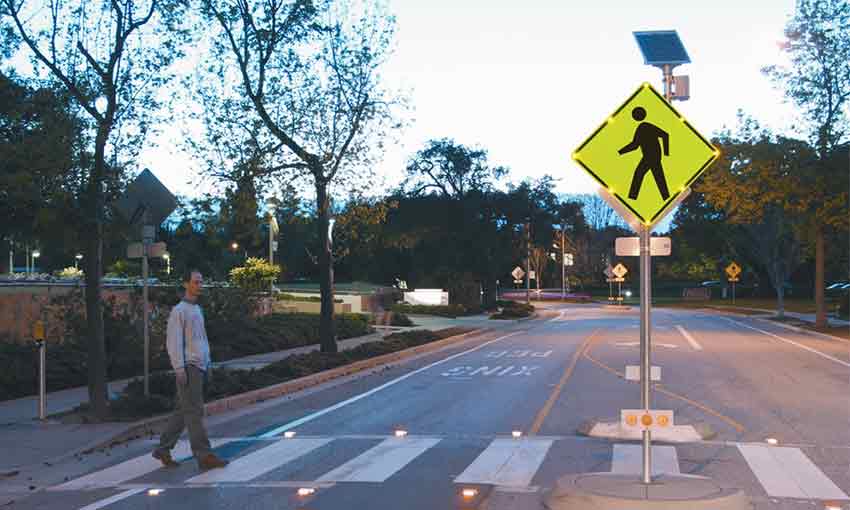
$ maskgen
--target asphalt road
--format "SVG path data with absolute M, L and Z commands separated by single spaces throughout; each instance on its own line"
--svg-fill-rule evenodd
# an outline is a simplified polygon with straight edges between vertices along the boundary
M 639 364 L 639 321 L 637 309 L 617 310 L 595 305 L 555 305 L 537 320 L 507 323 L 467 342 L 375 373 L 354 377 L 283 399 L 267 402 L 233 416 L 208 420 L 219 453 L 232 461 L 226 469 L 200 474 L 187 452 L 179 469 L 158 469 L 148 456 L 155 441 L 144 440 L 49 468 L 42 483 L 50 486 L 12 504 L 10 508 L 33 509 L 273 509 L 282 510 L 484 508 L 539 509 L 541 496 L 566 474 L 596 471 L 639 472 L 636 442 L 591 438 L 576 433 L 589 420 L 616 421 L 621 409 L 640 408 L 639 385 L 622 377 L 626 365 Z M 662 377 L 652 394 L 652 408 L 673 410 L 676 424 L 707 424 L 717 435 L 705 441 L 656 445 L 654 469 L 709 476 L 722 486 L 744 489 L 758 509 L 822 509 L 829 500 L 843 500 L 850 491 L 848 409 L 850 343 L 800 333 L 752 318 L 696 311 L 655 309 L 653 313 L 653 364 L 662 367 Z M 462 489 L 476 489 L 476 495 L 464 499 Z M 312 494 L 298 496 L 299 487 L 314 489 Z M 398 429 L 407 431 L 406 437 L 394 437 Z

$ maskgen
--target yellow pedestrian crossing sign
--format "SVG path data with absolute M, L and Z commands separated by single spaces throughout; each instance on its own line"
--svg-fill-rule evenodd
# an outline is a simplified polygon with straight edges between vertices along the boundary
M 642 223 L 650 227 L 662 218 L 661 213 L 718 157 L 719 151 L 708 141 L 649 84 L 644 83 L 597 129 L 573 152 L 573 159 L 622 204 Z
M 726 268 L 725 271 L 730 278 L 737 278 L 740 274 L 742 270 L 733 260 Z

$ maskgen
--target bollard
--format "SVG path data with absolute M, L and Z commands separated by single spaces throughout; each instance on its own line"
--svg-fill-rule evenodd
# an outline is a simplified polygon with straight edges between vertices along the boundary
M 33 338 L 39 349 L 39 404 L 38 415 L 40 420 L 46 419 L 46 352 L 45 329 L 43 321 L 38 320 L 33 324 Z

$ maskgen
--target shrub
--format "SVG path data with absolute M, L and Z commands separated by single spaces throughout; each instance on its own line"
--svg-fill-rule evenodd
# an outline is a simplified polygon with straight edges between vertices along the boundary
M 68 267 L 56 272 L 56 277 L 63 279 L 80 279 L 84 277 L 84 272 L 80 269 L 73 267 Z
M 468 310 L 465 306 L 460 304 L 440 305 L 422 305 L 396 304 L 391 307 L 391 311 L 398 313 L 409 314 L 417 314 L 441 316 L 451 318 L 456 318 L 457 316 L 470 315 L 480 312 L 477 310 Z
M 272 282 L 276 280 L 281 272 L 280 266 L 271 264 L 264 259 L 254 258 L 248 258 L 244 266 L 235 268 L 230 271 L 230 280 L 233 284 L 242 289 L 255 292 L 269 289 Z
M 514 319 L 528 317 L 533 313 L 535 309 L 533 305 L 511 301 L 504 302 L 504 307 L 501 312 L 494 314 L 489 318 L 493 319 Z
M 402 313 L 398 312 L 391 312 L 390 325 L 395 326 L 407 327 L 414 326 L 414 324 L 408 316 Z

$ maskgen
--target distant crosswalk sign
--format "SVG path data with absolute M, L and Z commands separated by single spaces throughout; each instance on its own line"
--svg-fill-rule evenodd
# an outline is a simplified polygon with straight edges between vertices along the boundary
M 573 159 L 625 207 L 641 223 L 650 226 L 662 219 L 665 208 L 679 196 L 719 156 L 719 151 L 701 135 L 648 83 L 644 83 L 579 146 L 573 154 Z

